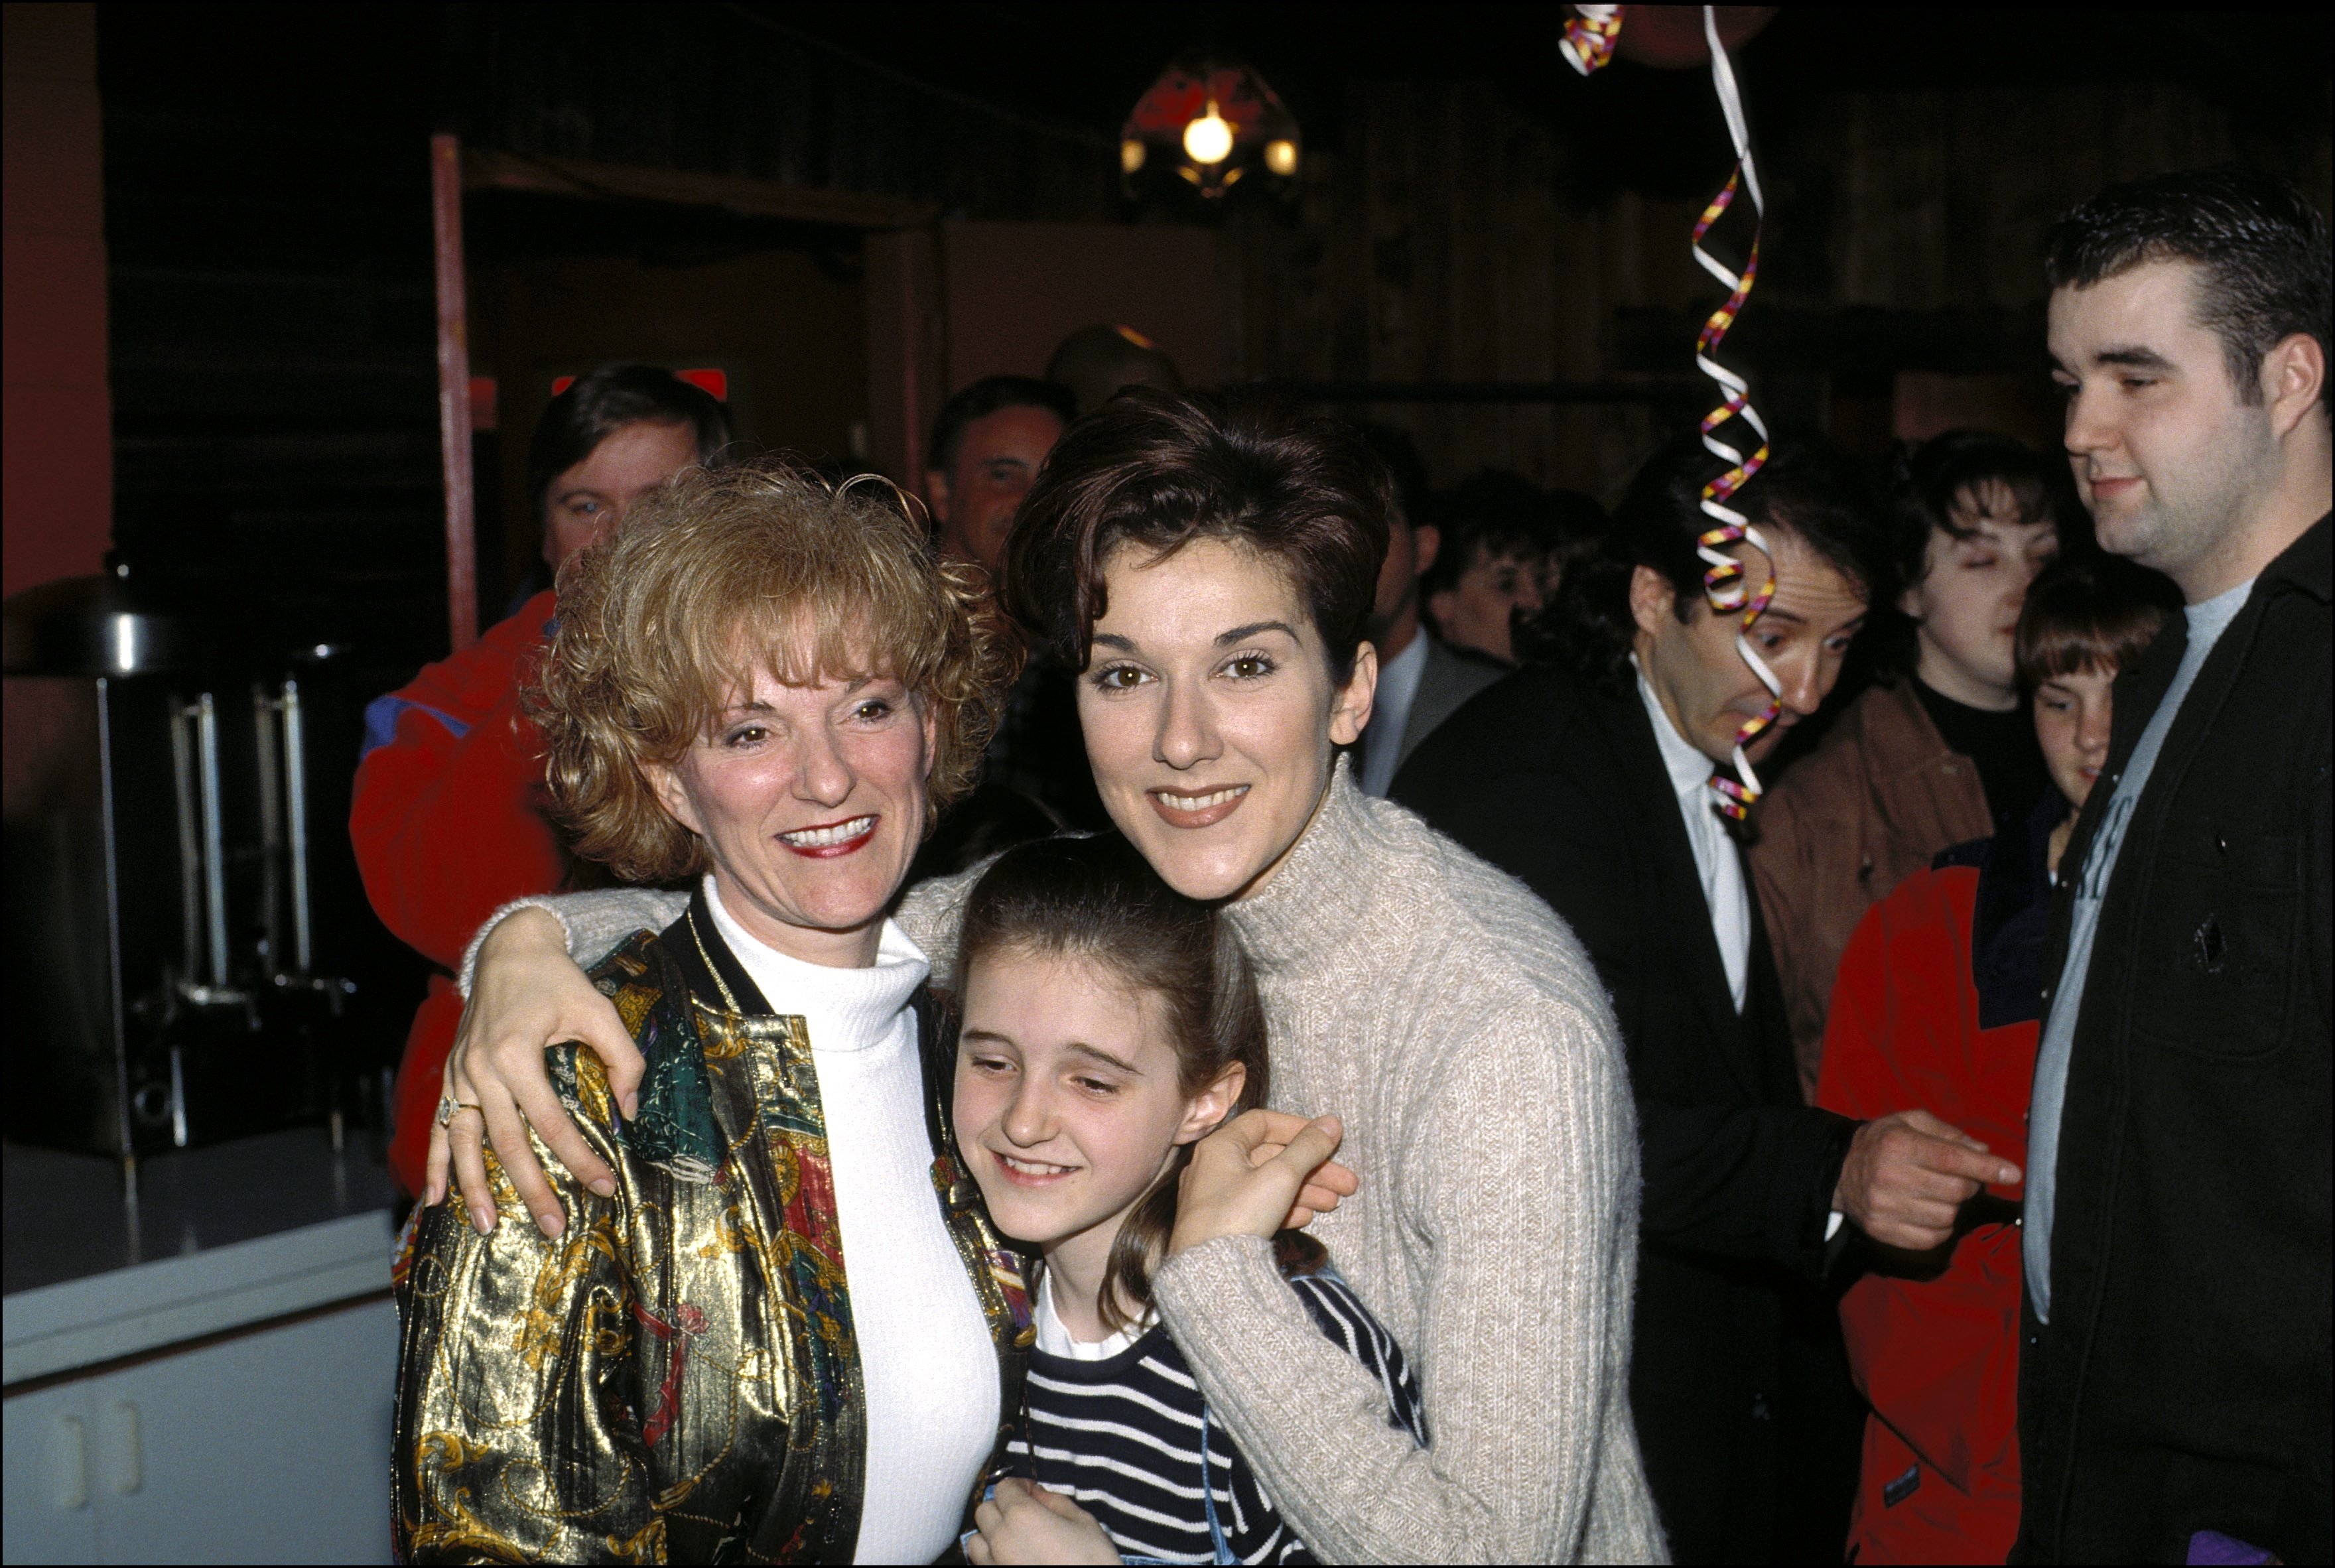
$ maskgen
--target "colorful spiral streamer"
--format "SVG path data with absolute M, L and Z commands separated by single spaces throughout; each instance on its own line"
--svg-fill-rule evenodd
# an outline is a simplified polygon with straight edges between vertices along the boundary
M 1749 632 L 1775 595 L 1774 554 L 1764 537 L 1729 502 L 1768 460 L 1769 440 L 1766 424 L 1749 400 L 1747 381 L 1714 358 L 1755 285 L 1764 202 L 1737 82 L 1718 31 L 1714 7 L 1705 5 L 1703 22 L 1715 86 L 1737 157 L 1735 169 L 1693 227 L 1690 249 L 1695 260 L 1728 291 L 1726 299 L 1707 319 L 1698 337 L 1695 363 L 1720 389 L 1720 402 L 1699 422 L 1703 446 L 1729 466 L 1702 488 L 1699 508 L 1714 525 L 1697 537 L 1697 555 L 1706 565 L 1703 588 L 1715 614 L 1740 615 L 1736 651 L 1769 692 L 1768 705 L 1737 729 L 1731 759 L 1736 779 L 1714 773 L 1710 784 L 1721 813 L 1739 821 L 1763 791 L 1745 748 L 1778 719 L 1780 680 L 1750 644 Z M 1585 77 L 1611 62 L 1623 23 L 1620 5 L 1580 5 L 1564 28 L 1559 48 L 1576 72 Z M 1748 193 L 1754 214 L 1753 234 L 1744 267 L 1739 276 L 1704 249 L 1703 241 L 1739 192 Z M 1755 433 L 1759 442 L 1749 457 L 1718 432 L 1739 419 Z M 1758 551 L 1765 562 L 1760 586 L 1753 589 L 1745 562 L 1726 551 L 1739 543 Z
M 1718 33 L 1713 7 L 1705 6 L 1704 25 L 1715 84 L 1737 156 L 1736 169 L 1694 227 L 1690 250 L 1697 262 L 1729 291 L 1725 301 L 1708 317 L 1698 338 L 1695 363 L 1721 390 L 1720 402 L 1700 421 L 1704 448 L 1729 467 L 1702 488 L 1699 508 L 1714 523 L 1697 540 L 1697 555 L 1705 562 L 1704 592 L 1715 613 L 1740 615 L 1736 651 L 1769 692 L 1768 706 L 1737 730 L 1732 754 L 1735 779 L 1715 773 L 1710 782 L 1721 813 L 1739 821 L 1763 791 L 1745 748 L 1779 717 L 1780 680 L 1750 644 L 1749 630 L 1771 602 L 1776 591 L 1773 551 L 1758 529 L 1729 502 L 1768 460 L 1768 430 L 1748 397 L 1748 382 L 1714 358 L 1755 284 L 1764 203 L 1737 83 Z M 1704 239 L 1740 189 L 1749 195 L 1755 217 L 1752 242 L 1741 274 L 1732 272 L 1703 248 Z M 1739 542 L 1759 551 L 1765 564 L 1760 586 L 1753 589 L 1745 562 L 1726 550 Z M 1758 444 L 1749 457 L 1718 432 L 1739 419 L 1757 435 Z
M 1620 5 L 1583 5 L 1574 7 L 1578 15 L 1565 23 L 1558 45 L 1565 59 L 1582 75 L 1586 77 L 1611 61 L 1621 27 Z

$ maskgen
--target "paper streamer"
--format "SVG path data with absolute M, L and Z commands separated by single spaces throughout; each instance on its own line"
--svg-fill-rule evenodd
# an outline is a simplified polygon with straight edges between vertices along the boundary
M 1565 24 L 1559 43 L 1560 52 L 1577 73 L 1586 77 L 1611 61 L 1621 27 L 1620 5 L 1584 5 L 1575 6 L 1576 17 Z
M 1759 531 L 1729 503 L 1768 460 L 1768 429 L 1749 400 L 1747 382 L 1714 357 L 1755 285 L 1764 201 L 1737 83 L 1716 26 L 1714 7 L 1705 6 L 1704 25 L 1716 89 L 1737 157 L 1736 169 L 1694 227 L 1690 248 L 1695 260 L 1728 291 L 1725 302 L 1709 316 L 1698 338 L 1695 363 L 1720 389 L 1721 402 L 1700 421 L 1702 444 L 1729 467 L 1702 488 L 1699 508 L 1715 524 L 1697 538 L 1697 555 L 1705 562 L 1704 592 L 1715 613 L 1740 615 L 1736 651 L 1769 692 L 1768 706 L 1737 730 L 1733 748 L 1734 779 L 1715 773 L 1710 784 L 1721 813 L 1739 821 L 1763 791 L 1745 749 L 1779 716 L 1780 681 L 1749 642 L 1749 629 L 1773 599 L 1776 588 L 1773 551 Z M 1727 268 L 1702 247 L 1705 237 L 1740 190 L 1748 194 L 1755 215 L 1752 241 L 1740 276 Z M 1745 563 L 1726 553 L 1726 547 L 1739 543 L 1757 550 L 1764 562 L 1760 586 L 1754 589 Z M 1718 433 L 1739 419 L 1759 438 L 1749 457 Z
M 1766 463 L 1769 454 L 1768 429 L 1749 399 L 1747 382 L 1714 358 L 1755 285 L 1764 201 L 1738 85 L 1717 28 L 1714 7 L 1705 5 L 1702 17 L 1715 86 L 1738 161 L 1726 184 L 1701 214 L 1691 233 L 1691 254 L 1728 292 L 1724 303 L 1707 318 L 1698 338 L 1694 363 L 1720 389 L 1721 402 L 1699 422 L 1702 444 L 1729 468 L 1701 489 L 1699 508 L 1714 525 L 1697 537 L 1697 555 L 1706 565 L 1703 588 L 1717 614 L 1740 615 L 1736 651 L 1770 694 L 1766 709 L 1737 729 L 1731 760 L 1737 779 L 1714 774 L 1710 783 L 1721 813 L 1739 821 L 1763 791 L 1745 749 L 1779 717 L 1780 681 L 1749 642 L 1749 629 L 1772 601 L 1776 589 L 1773 551 L 1759 530 L 1729 502 Z M 1620 5 L 1580 5 L 1558 43 L 1565 60 L 1584 78 L 1611 62 L 1623 22 Z M 1754 215 L 1753 234 L 1744 267 L 1739 276 L 1704 249 L 1703 241 L 1739 192 L 1748 193 Z M 1758 551 L 1764 563 L 1760 585 L 1754 589 L 1745 564 L 1725 550 L 1739 542 Z M 1759 438 L 1749 457 L 1718 433 L 1739 419 Z

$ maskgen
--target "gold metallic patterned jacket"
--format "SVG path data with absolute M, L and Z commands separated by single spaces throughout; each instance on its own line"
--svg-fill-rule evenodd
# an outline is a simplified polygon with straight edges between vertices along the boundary
M 402 1333 L 392 1476 L 395 1544 L 405 1561 L 849 1562 L 862 1506 L 866 1424 L 861 1372 L 817 1078 L 803 1020 L 773 1013 L 718 935 L 700 893 L 690 912 L 662 934 L 643 933 L 595 970 L 648 1061 L 635 1120 L 620 1121 L 597 1058 L 572 1044 L 551 1051 L 553 1081 L 584 1137 L 617 1174 L 614 1196 L 593 1195 L 537 1145 L 570 1220 L 560 1239 L 545 1240 L 489 1155 L 500 1220 L 491 1237 L 479 1237 L 454 1200 L 418 1213 L 397 1282 Z M 927 990 L 916 1000 L 938 1200 L 997 1347 L 1003 1419 L 1018 1411 L 1032 1331 L 1023 1264 L 991 1228 L 947 1127 L 954 1028 Z

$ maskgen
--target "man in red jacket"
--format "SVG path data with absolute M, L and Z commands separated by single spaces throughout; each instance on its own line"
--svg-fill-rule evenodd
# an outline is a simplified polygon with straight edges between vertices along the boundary
M 1912 874 L 1865 916 L 1846 951 L 1827 1016 L 1817 1103 L 1860 1120 L 1925 1108 L 2025 1168 L 2027 1112 L 2041 1013 L 2041 957 L 2059 855 L 2107 751 L 2114 675 L 2138 658 L 2169 614 L 2170 584 L 2112 557 L 2087 557 L 2050 566 L 2032 586 L 2017 630 L 2018 674 L 2033 697 L 2034 724 L 2055 789 L 2023 829 L 1943 850 L 1931 869 Z M 2003 1562 L 2019 1528 L 2020 1489 L 2016 1411 L 2021 1274 L 2016 1190 L 1989 1189 L 1966 1208 L 1956 1239 L 1934 1254 L 1875 1250 L 1874 1268 L 1849 1288 L 1840 1306 L 1852 1370 L 1871 1405 L 1850 1534 L 1851 1560 L 1863 1563 Z
M 501 904 L 566 886 L 570 865 L 539 804 L 543 782 L 538 740 L 518 701 L 557 612 L 554 592 L 539 592 L 470 648 L 423 669 L 410 684 L 368 705 L 364 748 L 354 787 L 350 832 L 371 905 L 390 931 L 439 967 L 410 1031 L 397 1085 L 390 1165 L 409 1192 L 420 1193 L 442 1067 L 460 1019 L 461 1002 L 449 977 L 470 936 Z M 635 499 L 691 465 L 712 460 L 732 438 L 722 405 L 707 393 L 655 367 L 617 363 L 581 379 L 551 402 L 529 447 L 529 488 L 544 528 L 543 561 L 549 569 L 614 528 Z

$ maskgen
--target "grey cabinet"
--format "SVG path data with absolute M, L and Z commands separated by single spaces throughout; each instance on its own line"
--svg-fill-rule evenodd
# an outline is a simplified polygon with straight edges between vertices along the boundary
M 397 1331 L 392 1303 L 375 1298 L 7 1399 L 5 1402 L 5 1558 L 9 1563 L 389 1562 L 388 1460 Z
M 5 1561 L 14 1563 L 381 1563 L 389 1561 L 389 1460 L 398 1326 L 388 1291 L 392 1240 L 387 1179 L 376 1151 L 334 1148 L 324 1129 L 297 1129 L 148 1160 L 138 1202 L 126 1202 L 112 1162 L 3 1143 L 5 1237 L 0 1258 L 0 1417 L 5 1417 Z

